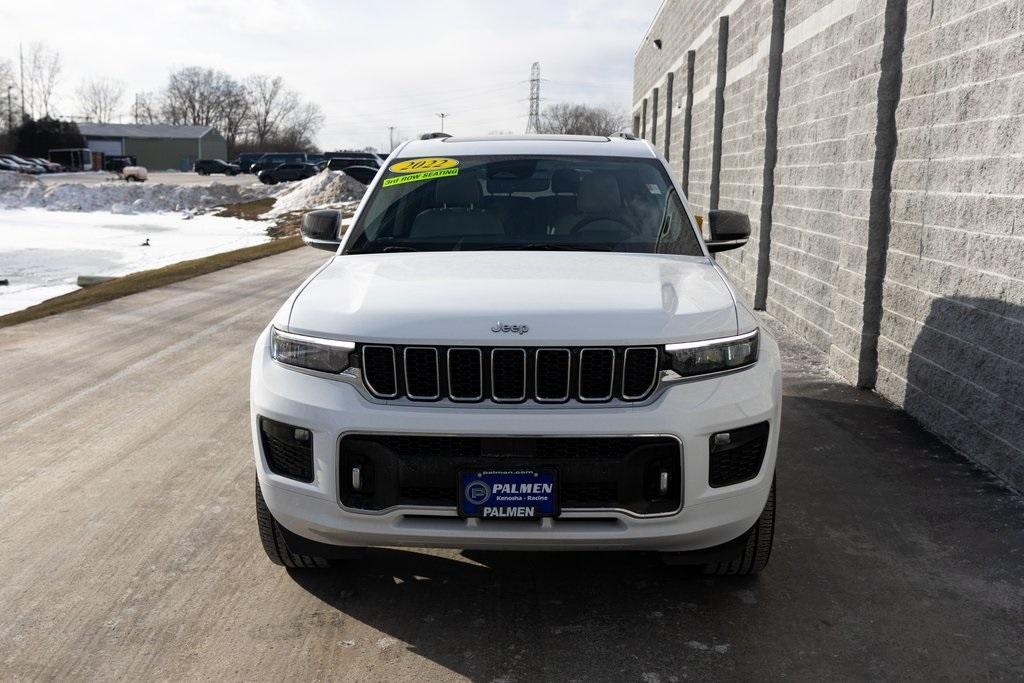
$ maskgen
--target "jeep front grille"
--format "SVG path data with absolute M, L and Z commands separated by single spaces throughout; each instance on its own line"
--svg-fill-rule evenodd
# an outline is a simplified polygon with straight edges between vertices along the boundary
M 414 401 L 432 401 L 444 398 L 459 402 L 521 403 L 528 401 L 543 403 L 562 403 L 572 401 L 594 403 L 618 400 L 633 402 L 647 399 L 654 389 L 662 362 L 662 353 L 657 347 L 459 347 L 409 346 L 365 344 L 358 347 L 358 359 L 365 387 L 374 396 L 385 399 L 405 398 Z

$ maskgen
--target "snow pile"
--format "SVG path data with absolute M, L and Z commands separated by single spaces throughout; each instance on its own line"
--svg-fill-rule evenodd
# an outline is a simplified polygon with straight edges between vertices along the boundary
M 110 214 L 102 215 L 74 212 L 55 212 L 37 208 L 0 211 L 0 277 L 10 280 L 8 286 L 0 286 L 0 315 L 22 309 L 48 299 L 77 289 L 76 280 L 79 275 L 117 276 L 267 242 L 270 222 L 218 217 L 211 214 L 185 217 L 169 213 L 130 216 Z
M 361 198 L 365 192 L 365 186 L 340 171 L 325 171 L 304 180 L 288 185 L 278 194 L 273 208 L 262 217 L 271 218 L 295 211 L 302 211 L 316 208 L 335 207 Z
M 115 182 L 93 185 L 70 183 L 48 185 L 32 177 L 0 172 L 0 208 L 42 208 L 53 211 L 108 212 L 119 214 L 154 213 L 177 211 L 200 211 L 208 208 L 263 198 L 274 193 L 271 188 L 259 185 L 243 186 L 214 183 L 210 185 L 178 185 L 125 183 Z

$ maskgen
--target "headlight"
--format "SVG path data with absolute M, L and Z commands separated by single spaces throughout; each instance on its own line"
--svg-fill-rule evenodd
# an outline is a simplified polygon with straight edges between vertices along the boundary
M 758 329 L 748 333 L 731 337 L 666 345 L 665 349 L 671 359 L 672 368 L 679 376 L 688 377 L 737 369 L 753 364 L 758 358 L 759 334 Z
M 349 367 L 349 357 L 355 346 L 352 342 L 324 339 L 286 333 L 273 328 L 271 334 L 271 354 L 274 359 L 284 364 L 306 369 L 335 374 L 340 373 Z

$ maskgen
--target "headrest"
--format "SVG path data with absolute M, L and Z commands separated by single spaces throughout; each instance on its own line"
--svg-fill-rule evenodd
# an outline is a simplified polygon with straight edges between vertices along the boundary
M 564 168 L 559 168 L 552 173 L 551 182 L 551 189 L 554 194 L 577 194 L 580 184 L 579 174 L 575 170 Z
M 471 178 L 444 178 L 436 182 L 435 197 L 438 204 L 447 207 L 466 207 L 479 205 L 482 196 L 482 192 L 478 181 Z
M 583 178 L 580 185 L 577 201 L 577 207 L 580 212 L 587 213 L 603 213 L 614 212 L 621 208 L 621 202 L 619 184 L 615 176 L 608 173 L 594 173 Z
M 488 178 L 486 182 L 488 193 L 494 195 L 505 195 L 510 194 L 518 190 L 517 182 L 515 179 L 503 178 Z
M 541 192 L 547 190 L 549 186 L 549 179 L 544 177 L 536 178 L 530 177 L 528 178 L 488 178 L 486 182 L 488 193 L 494 195 L 510 195 L 517 192 Z

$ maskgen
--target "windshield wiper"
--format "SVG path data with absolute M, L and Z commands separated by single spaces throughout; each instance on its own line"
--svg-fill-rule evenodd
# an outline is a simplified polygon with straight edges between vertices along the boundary
M 349 251 L 348 254 L 356 255 L 367 254 L 387 253 L 392 252 L 417 252 L 421 250 L 413 247 L 405 246 L 390 245 L 383 247 Z
M 607 247 L 583 244 L 579 245 L 560 243 L 525 243 L 527 244 L 505 245 L 489 248 L 493 250 L 540 250 L 563 251 L 612 251 L 611 247 Z

